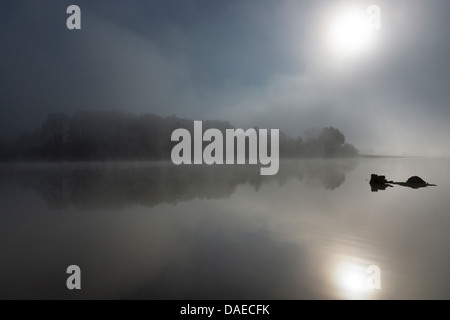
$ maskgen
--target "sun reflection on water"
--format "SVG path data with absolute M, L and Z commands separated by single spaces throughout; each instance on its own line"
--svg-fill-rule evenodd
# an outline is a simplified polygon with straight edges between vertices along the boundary
M 343 299 L 355 299 L 353 300 L 371 299 L 375 298 L 375 293 L 376 291 L 371 284 L 371 273 L 368 268 L 373 264 L 370 263 L 362 262 L 361 259 L 351 258 L 352 259 L 347 258 L 337 263 L 333 273 L 333 281 L 335 284 L 338 296 Z

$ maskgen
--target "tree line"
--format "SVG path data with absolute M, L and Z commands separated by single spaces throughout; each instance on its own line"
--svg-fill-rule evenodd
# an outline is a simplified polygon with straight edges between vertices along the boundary
M 105 111 L 80 112 L 70 116 L 64 113 L 58 113 L 50 114 L 37 130 L 22 135 L 13 142 L 0 141 L 0 159 L 5 160 L 75 161 L 132 160 L 170 160 L 172 147 L 177 143 L 171 141 L 171 134 L 175 129 L 184 128 L 192 132 L 193 128 L 193 120 L 174 116 L 162 117 L 154 114 L 134 115 L 119 112 Z M 308 157 L 350 157 L 358 155 L 358 151 L 353 145 L 346 143 L 344 134 L 336 128 L 326 127 L 320 130 L 311 130 L 303 137 L 292 138 L 280 130 L 280 157 L 285 158 Z M 223 132 L 227 129 L 235 129 L 229 121 L 213 120 L 203 122 L 203 129 L 216 128 Z

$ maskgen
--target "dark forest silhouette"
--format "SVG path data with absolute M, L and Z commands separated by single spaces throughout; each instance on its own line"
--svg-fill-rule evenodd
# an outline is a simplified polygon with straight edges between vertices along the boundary
M 80 112 L 72 116 L 62 113 L 50 114 L 38 129 L 31 133 L 24 134 L 14 142 L 0 141 L 0 159 L 5 160 L 85 161 L 106 160 L 170 160 L 171 151 L 176 142 L 171 142 L 171 133 L 178 128 L 184 128 L 193 133 L 193 120 L 174 116 L 162 117 L 152 114 L 147 114 L 138 116 L 112 111 L 99 111 L 97 112 Z M 359 153 L 354 146 L 345 142 L 345 135 L 337 129 L 332 127 L 326 127 L 321 130 L 310 131 L 306 138 L 298 137 L 293 139 L 280 130 L 280 158 L 309 157 L 348 157 L 355 156 Z M 215 121 L 203 121 L 203 129 L 216 128 L 223 132 L 227 129 L 236 129 L 227 121 L 213 120 Z

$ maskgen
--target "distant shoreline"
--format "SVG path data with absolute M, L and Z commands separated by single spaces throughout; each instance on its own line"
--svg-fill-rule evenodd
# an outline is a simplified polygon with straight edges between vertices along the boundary
M 16 164 L 20 163 L 24 164 L 49 163 L 60 164 L 65 163 L 69 164 L 78 163 L 129 163 L 143 162 L 160 163 L 171 162 L 171 159 L 103 159 L 81 160 L 77 160 L 67 159 L 63 160 L 49 159 L 0 159 L 0 164 Z M 356 156 L 340 157 L 280 157 L 280 161 L 291 160 L 344 160 L 367 159 L 450 159 L 444 156 L 439 157 L 427 156 L 414 156 L 378 155 L 354 155 Z
M 410 155 L 406 155 L 402 156 L 398 155 L 361 155 L 361 154 L 356 157 L 361 158 L 402 158 L 406 159 L 407 158 L 415 158 L 420 159 L 418 158 L 435 159 L 446 159 L 449 157 L 447 156 L 430 156 Z
M 405 156 L 387 155 L 361 155 L 361 154 L 356 157 L 363 158 L 418 158 L 422 156 Z

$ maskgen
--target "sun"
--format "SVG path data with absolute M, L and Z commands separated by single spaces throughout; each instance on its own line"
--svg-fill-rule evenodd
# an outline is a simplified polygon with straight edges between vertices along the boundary
M 369 25 L 367 21 L 367 17 L 364 12 L 361 12 L 355 9 L 348 9 L 338 12 L 331 21 L 328 33 L 330 45 L 337 54 L 350 55 L 359 54 L 369 49 L 370 46 L 373 39 L 373 30 Z

